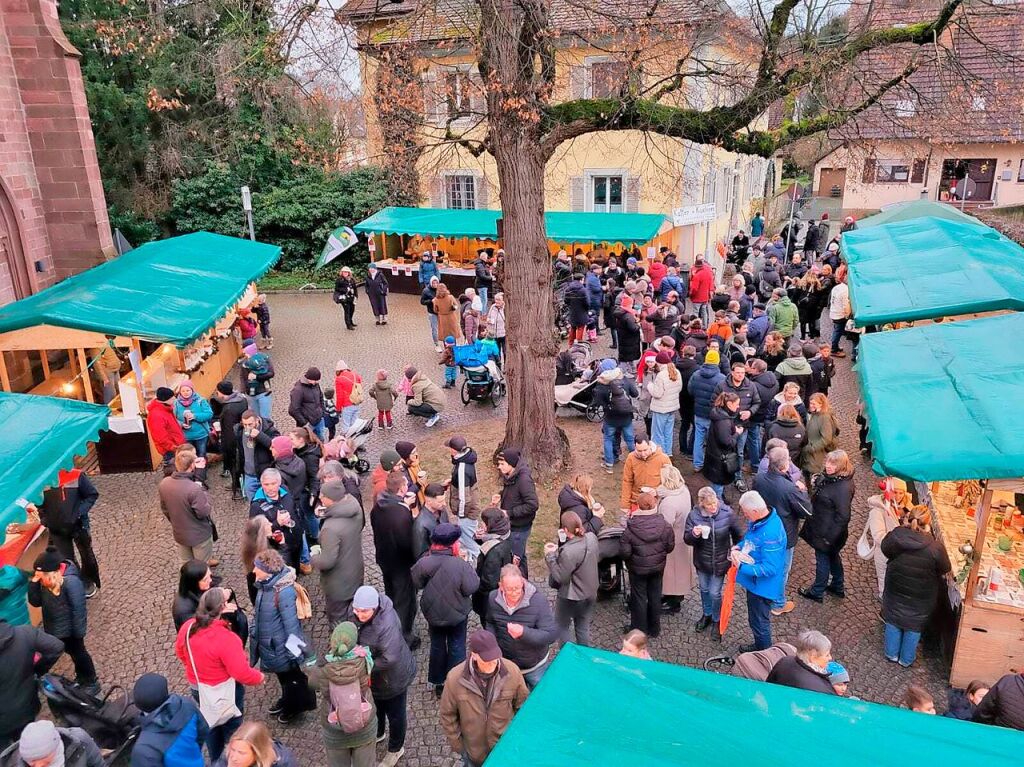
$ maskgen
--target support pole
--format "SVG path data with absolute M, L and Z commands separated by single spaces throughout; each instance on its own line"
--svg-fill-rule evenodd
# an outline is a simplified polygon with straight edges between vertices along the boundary
M 87 402 L 94 403 L 95 401 L 85 350 L 81 348 L 77 350 L 77 357 L 81 372 L 83 387 Z
M 0 350 L 0 382 L 5 392 L 11 392 L 11 386 L 6 363 L 5 353 Z

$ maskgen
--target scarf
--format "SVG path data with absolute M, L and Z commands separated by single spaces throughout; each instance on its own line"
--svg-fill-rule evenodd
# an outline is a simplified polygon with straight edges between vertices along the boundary
M 178 396 L 178 400 L 184 408 L 189 408 L 196 400 L 196 394 L 193 390 L 192 395 L 186 398 L 179 394 Z
M 368 647 L 361 645 L 357 645 L 342 655 L 335 655 L 329 652 L 325 656 L 325 660 L 332 663 L 360 658 L 365 661 L 367 674 L 371 674 L 374 664 L 371 651 Z

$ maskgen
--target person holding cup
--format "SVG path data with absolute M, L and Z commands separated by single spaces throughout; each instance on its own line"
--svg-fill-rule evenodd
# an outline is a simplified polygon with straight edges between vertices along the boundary
M 720 643 L 721 637 L 718 626 L 720 618 L 724 580 L 730 566 L 729 551 L 743 537 L 743 525 L 738 515 L 728 506 L 721 501 L 711 487 L 703 487 L 697 493 L 697 504 L 690 512 L 686 520 L 683 541 L 693 548 L 693 561 L 697 573 L 702 605 L 702 616 L 694 627 L 699 634 L 713 625 L 712 640 Z
M 209 402 L 195 391 L 194 385 L 190 379 L 185 379 L 178 386 L 174 408 L 176 417 L 182 430 L 185 440 L 194 446 L 198 457 L 205 459 L 213 414 Z
M 260 476 L 260 488 L 255 494 L 250 506 L 249 518 L 264 516 L 271 524 L 271 539 L 281 552 L 287 565 L 297 569 L 301 554 L 303 535 L 302 527 L 298 523 L 295 507 L 295 497 L 283 486 L 281 473 L 276 468 L 267 468 Z
M 598 591 L 598 568 L 599 550 L 597 536 L 584 528 L 579 516 L 573 510 L 561 513 L 558 535 L 559 543 L 549 542 L 544 545 L 544 555 L 549 569 L 549 584 L 558 590 L 556 605 L 556 619 L 563 643 L 570 641 L 569 626 L 573 624 L 576 644 L 590 646 L 590 622 Z

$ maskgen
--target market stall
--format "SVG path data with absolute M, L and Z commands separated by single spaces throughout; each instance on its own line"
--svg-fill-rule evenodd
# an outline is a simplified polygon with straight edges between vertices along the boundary
M 41 503 L 43 491 L 55 483 L 60 471 L 73 468 L 75 457 L 86 454 L 88 443 L 98 441 L 101 430 L 107 429 L 108 407 L 73 400 L 20 394 L 0 393 L 0 432 L 5 435 L 3 470 L 0 474 L 0 528 L 5 535 L 0 552 L 0 566 L 15 565 L 26 558 L 26 553 L 42 530 L 37 523 L 26 525 L 26 503 Z
M 919 498 L 932 506 L 937 536 L 946 549 L 953 567 L 949 587 L 950 605 L 959 615 L 958 625 L 948 643 L 952 650 L 951 685 L 964 686 L 974 677 L 992 682 L 1010 670 L 1024 667 L 1024 397 L 1024 345 L 1017 341 L 1024 333 L 1024 315 L 1014 313 L 954 323 L 944 323 L 868 335 L 862 341 L 858 368 L 877 473 L 917 481 Z
M 961 760 L 993 767 L 1009 767 L 1017 761 L 1024 736 L 1013 730 L 918 714 L 905 709 L 767 683 L 567 644 L 561 650 L 486 761 L 487 767 L 620 767 L 625 764 L 658 767 L 748 765 L 787 767 L 795 763 L 836 767 L 906 767 L 907 759 L 924 754 L 950 764 Z
M 428 250 L 436 254 L 444 281 L 458 291 L 473 284 L 474 272 L 473 262 L 480 250 L 495 251 L 498 247 L 500 210 L 462 210 L 427 208 L 387 207 L 355 225 L 353 229 L 367 238 L 372 260 L 385 272 L 393 290 L 401 292 L 419 292 L 419 256 Z M 672 227 L 664 216 L 654 214 L 546 212 L 544 217 L 552 255 L 562 247 L 571 252 L 578 248 L 588 251 L 604 246 L 619 250 L 632 245 L 642 246 L 655 241 L 662 229 Z
M 855 323 L 862 326 L 952 317 L 1006 310 L 1024 310 L 1024 248 L 990 227 L 981 224 L 926 216 L 843 233 L 842 250 L 849 269 L 848 282 Z
M 208 397 L 240 356 L 240 340 L 233 329 L 238 309 L 249 306 L 256 296 L 254 281 L 267 272 L 280 256 L 279 247 L 205 232 L 200 232 L 143 245 L 121 257 L 71 277 L 46 290 L 0 309 L 0 384 L 4 390 L 105 402 L 112 410 L 109 429 L 100 440 L 97 450 L 102 471 L 150 470 L 160 460 L 145 432 L 145 405 L 159 386 L 175 386 L 181 379 L 191 378 L 200 394 Z
M 859 220 L 855 231 L 891 223 L 899 222 L 929 216 L 978 225 L 985 225 L 976 218 L 960 210 L 954 205 L 927 200 L 915 200 L 913 201 L 896 203 L 884 208 L 877 214 Z

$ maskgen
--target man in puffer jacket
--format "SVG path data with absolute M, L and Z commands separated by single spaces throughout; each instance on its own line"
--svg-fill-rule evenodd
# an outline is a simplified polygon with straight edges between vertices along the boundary
M 519 568 L 512 564 L 502 567 L 498 588 L 489 597 L 486 628 L 495 635 L 504 656 L 516 664 L 520 669 L 528 686 L 533 689 L 547 670 L 550 658 L 550 648 L 558 636 L 558 630 L 546 597 L 531 583 L 524 578 Z
M 1000 678 L 978 705 L 973 716 L 973 721 L 1021 730 L 1024 730 L 1024 673 L 1011 673 Z
M 0 709 L 0 751 L 18 738 L 25 725 L 34 720 L 41 707 L 35 678 L 44 675 L 56 662 L 65 648 L 62 642 L 41 629 L 28 625 L 14 626 L 0 619 L 0 655 L 4 662 L 0 666 L 0 697 L 5 703 Z
M 704 362 L 692 376 L 687 384 L 687 391 L 694 399 L 694 437 L 693 458 L 694 470 L 698 472 L 703 468 L 706 439 L 710 425 L 710 411 L 719 386 L 725 377 L 720 368 L 720 356 L 717 350 L 709 349 L 705 355 Z
M 664 570 L 668 554 L 675 548 L 675 533 L 671 526 L 656 510 L 657 501 L 653 493 L 642 492 L 637 499 L 637 509 L 629 516 L 625 530 L 620 540 L 620 552 L 629 572 L 630 590 L 630 627 L 641 631 L 654 639 L 660 635 L 661 603 Z
M 50 720 L 41 720 L 28 724 L 21 733 L 19 740 L 0 755 L 0 764 L 4 767 L 33 767 L 37 765 L 68 767 L 105 767 L 106 763 L 99 748 L 88 732 L 80 728 L 57 728 Z
M 140 721 L 141 731 L 131 753 L 131 767 L 201 767 L 205 764 L 202 749 L 209 727 L 193 701 L 180 695 L 169 693 L 166 678 L 159 674 L 146 673 L 137 680 L 133 689 L 132 700 L 143 714 Z
M 527 463 L 518 450 L 507 448 L 499 454 L 497 465 L 503 484 L 500 495 L 497 499 L 492 498 L 492 505 L 499 505 L 508 515 L 511 526 L 511 537 L 514 551 L 520 558 L 520 566 L 525 577 L 529 575 L 526 547 L 539 506 L 536 486 Z
M 86 474 L 78 469 L 60 470 L 58 477 L 58 486 L 49 488 L 45 491 L 42 505 L 39 509 L 40 522 L 49 530 L 51 540 L 63 557 L 76 562 L 75 551 L 76 545 L 81 559 L 81 571 L 88 598 L 94 596 L 100 585 L 100 578 L 97 559 L 93 550 L 90 529 L 89 512 L 99 498 L 99 493 Z
M 697 503 L 692 509 L 685 522 L 683 541 L 693 548 L 693 562 L 698 575 L 703 613 L 695 628 L 698 633 L 713 625 L 712 640 L 718 642 L 722 641 L 718 626 L 721 613 L 722 593 L 725 576 L 730 566 L 729 555 L 731 547 L 739 542 L 743 534 L 743 527 L 739 517 L 731 508 L 720 501 L 712 488 L 704 487 L 698 492 Z
M 311 367 L 305 373 L 294 385 L 290 394 L 289 414 L 295 421 L 297 426 L 302 427 L 309 426 L 322 441 L 326 435 L 326 427 L 324 421 L 324 398 L 320 383 L 322 375 L 318 368 Z
M 431 532 L 431 544 L 429 553 L 417 561 L 410 572 L 415 588 L 422 590 L 421 609 L 429 627 L 430 643 L 430 656 L 427 679 L 428 683 L 434 686 L 436 695 L 440 697 L 447 673 L 465 659 L 467 621 L 471 608 L 471 598 L 479 586 L 480 580 L 472 565 L 457 555 L 455 548 L 461 536 L 461 529 L 454 524 L 442 523 Z

